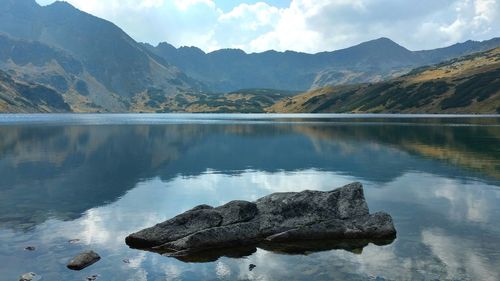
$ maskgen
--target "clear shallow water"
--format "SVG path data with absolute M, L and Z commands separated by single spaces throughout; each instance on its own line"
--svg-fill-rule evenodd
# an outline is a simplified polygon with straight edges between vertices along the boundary
M 44 280 L 84 280 L 88 275 L 99 274 L 99 280 L 408 280 L 500 280 L 500 117 L 421 116 L 321 115 L 0 115 L 0 275 L 2 280 L 17 280 L 20 274 L 32 271 L 41 275 Z M 362 181 L 371 212 L 383 210 L 393 214 L 399 237 L 388 246 L 370 245 L 359 251 L 334 250 L 301 255 L 283 255 L 259 249 L 253 255 L 238 259 L 224 257 L 209 263 L 186 263 L 152 253 L 129 249 L 123 242 L 127 234 L 169 218 L 198 204 L 219 205 L 235 199 L 253 200 L 273 192 L 309 189 L 328 190 L 353 181 Z M 72 256 L 85 249 L 95 249 L 102 257 L 101 261 L 80 272 L 69 271 L 64 266 Z M 25 246 L 36 246 L 36 252 L 24 251 Z M 251 263 L 258 266 L 252 271 L 247 270 Z M 68 243 L 69 239 L 80 239 L 79 243 Z

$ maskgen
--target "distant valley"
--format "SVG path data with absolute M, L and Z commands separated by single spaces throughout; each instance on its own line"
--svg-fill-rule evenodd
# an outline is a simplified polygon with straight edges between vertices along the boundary
M 149 91 L 134 98 L 133 106 L 131 111 L 135 112 L 156 113 L 182 112 L 199 113 L 266 113 L 267 109 L 283 99 L 292 97 L 299 92 L 268 89 L 246 89 L 223 94 L 211 93 L 202 93 L 190 92 L 165 97 L 162 91 Z
M 481 42 L 469 41 L 434 50 L 411 51 L 384 37 L 341 50 L 311 54 L 290 51 L 284 52 L 269 51 L 249 54 L 237 49 L 225 49 L 207 53 L 195 47 L 176 48 L 166 42 L 155 46 L 137 42 L 114 24 L 78 10 L 66 2 L 59 2 L 46 6 L 40 6 L 33 0 L 0 0 L 0 112 L 257 112 L 374 112 L 443 113 L 494 113 L 499 111 L 499 69 L 498 52 L 500 37 Z

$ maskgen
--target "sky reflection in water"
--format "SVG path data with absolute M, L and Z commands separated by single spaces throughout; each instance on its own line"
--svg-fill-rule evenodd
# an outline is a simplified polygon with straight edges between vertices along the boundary
M 388 121 L 382 124 L 338 122 L 328 119 L 313 123 L 250 124 L 243 122 L 228 122 L 224 124 L 174 124 L 95 125 L 90 124 L 42 125 L 19 124 L 0 127 L 0 262 L 0 275 L 14 281 L 22 273 L 32 271 L 39 273 L 46 280 L 84 280 L 87 275 L 100 274 L 99 280 L 329 280 L 336 279 L 422 280 L 443 279 L 466 280 L 500 280 L 500 225 L 499 152 L 500 130 L 497 117 L 481 121 L 459 120 L 460 126 L 449 126 L 457 121 L 436 119 L 432 122 L 443 125 L 424 126 L 424 120 L 411 120 L 404 125 Z M 127 234 L 169 218 L 198 204 L 219 205 L 235 199 L 253 200 L 273 192 L 309 189 L 328 190 L 353 181 L 362 181 L 371 212 L 383 210 L 393 215 L 399 238 L 389 246 L 368 245 L 359 253 L 337 250 L 300 255 L 282 255 L 259 249 L 253 255 L 241 259 L 223 258 L 211 263 L 185 263 L 155 254 L 128 249 L 123 240 Z M 67 271 L 64 264 L 77 252 L 90 248 L 96 250 L 104 259 L 82 272 Z M 38 247 L 34 252 L 23 251 L 29 244 Z M 252 272 L 247 269 L 251 263 L 258 265 Z M 80 243 L 70 244 L 69 239 L 80 239 Z

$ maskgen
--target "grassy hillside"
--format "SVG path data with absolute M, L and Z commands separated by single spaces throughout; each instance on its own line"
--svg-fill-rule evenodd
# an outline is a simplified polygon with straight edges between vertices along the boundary
M 455 59 L 437 65 L 418 68 L 403 76 L 384 82 L 352 85 L 350 86 L 326 87 L 311 91 L 291 98 L 287 98 L 268 108 L 268 112 L 320 112 L 389 113 L 500 113 L 500 47 L 489 51 L 478 53 Z

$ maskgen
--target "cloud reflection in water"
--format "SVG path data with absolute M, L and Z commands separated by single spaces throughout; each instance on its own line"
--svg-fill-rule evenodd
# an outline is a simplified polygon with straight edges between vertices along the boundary
M 81 238 L 83 243 L 99 250 L 104 258 L 117 256 L 116 261 L 126 257 L 130 260 L 124 271 L 134 275 L 138 280 L 148 280 L 152 276 L 168 276 L 167 280 L 189 280 L 209 278 L 215 276 L 222 280 L 232 280 L 236 278 L 252 280 L 296 280 L 306 278 L 328 279 L 337 278 L 363 279 L 379 276 L 389 280 L 411 280 L 431 277 L 442 279 L 470 279 L 495 280 L 499 260 L 484 259 L 481 255 L 482 249 L 496 244 L 485 245 L 488 241 L 478 241 L 469 236 L 459 238 L 462 233 L 453 233 L 456 222 L 488 231 L 492 231 L 490 225 L 498 213 L 498 188 L 478 182 L 467 182 L 438 177 L 432 174 L 410 173 L 382 186 L 366 181 L 366 195 L 372 211 L 382 205 L 390 212 L 395 214 L 395 222 L 400 234 L 395 244 L 384 246 L 369 245 L 359 254 L 338 250 L 309 254 L 309 256 L 294 256 L 282 255 L 258 249 L 256 253 L 245 259 L 220 258 L 216 263 L 200 264 L 187 264 L 155 254 L 128 249 L 124 244 L 124 237 L 130 233 L 164 220 L 199 204 L 205 203 L 219 205 L 234 199 L 252 200 L 273 192 L 303 190 L 305 186 L 318 190 L 327 190 L 355 180 L 344 175 L 313 170 L 270 173 L 249 170 L 236 176 L 210 172 L 193 177 L 178 177 L 166 182 L 157 178 L 140 183 L 115 203 L 87 211 L 82 218 L 66 222 L 49 220 L 36 228 L 41 244 L 52 245 L 74 238 Z M 439 223 L 444 223 L 444 228 L 440 229 L 420 218 L 429 209 L 440 214 Z M 464 205 L 463 216 L 455 216 L 453 211 L 457 203 L 470 201 L 477 202 L 471 205 Z M 412 209 L 411 218 L 407 218 L 397 211 L 402 205 Z M 104 264 L 98 264 L 95 269 L 111 275 L 113 269 Z M 248 268 L 249 263 L 257 264 L 257 269 L 249 273 Z M 479 220 L 468 217 L 472 212 L 483 219 Z M 472 193 L 470 188 L 481 188 L 481 192 Z M 451 192 L 455 195 L 451 198 L 442 195 Z M 476 204 L 483 207 L 475 209 Z M 436 205 L 433 201 L 443 202 Z M 407 247 L 413 247 L 410 253 Z

